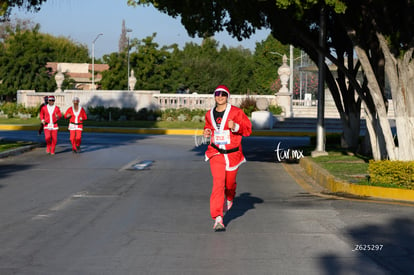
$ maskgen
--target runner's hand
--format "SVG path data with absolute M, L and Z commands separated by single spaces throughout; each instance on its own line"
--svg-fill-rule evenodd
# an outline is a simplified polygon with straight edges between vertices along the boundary
M 204 129 L 203 135 L 205 135 L 203 136 L 207 138 L 211 136 L 211 130 L 209 129 Z
M 228 125 L 229 129 L 234 130 L 235 126 L 234 120 L 233 122 L 230 118 L 228 121 Z

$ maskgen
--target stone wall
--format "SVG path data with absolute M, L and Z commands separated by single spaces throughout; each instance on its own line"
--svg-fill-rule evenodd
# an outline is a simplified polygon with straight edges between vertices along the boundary
M 154 100 L 153 95 L 161 93 L 158 91 L 127 91 L 89 90 L 66 90 L 62 92 L 47 93 L 43 92 L 36 92 L 32 90 L 19 90 L 17 93 L 17 103 L 22 104 L 27 107 L 38 107 L 43 101 L 44 96 L 55 95 L 55 104 L 61 108 L 63 112 L 71 106 L 73 97 L 79 97 L 80 101 L 80 105 L 87 109 L 88 106 L 96 107 L 97 106 L 111 107 L 128 108 L 133 108 L 137 111 L 144 108 L 150 109 L 154 109 L 158 108 L 157 104 Z
M 211 108 L 215 103 L 213 94 L 175 94 L 161 93 L 159 94 L 153 94 L 154 101 L 160 110 L 171 109 L 185 108 L 190 109 L 202 109 L 207 110 Z M 231 94 L 229 101 L 232 105 L 236 106 L 240 106 L 241 102 L 247 98 L 247 95 L 239 95 Z M 262 99 L 267 101 L 269 105 L 277 105 L 276 97 L 271 95 L 252 95 L 251 97 L 256 99 Z
M 55 104 L 63 110 L 65 110 L 71 106 L 73 97 L 79 97 L 80 103 L 83 107 L 94 106 L 114 107 L 125 108 L 133 108 L 138 111 L 143 108 L 152 109 L 175 109 L 179 108 L 198 109 L 210 109 L 214 104 L 214 96 L 210 94 L 161 94 L 160 91 L 132 91 L 84 90 L 66 90 L 62 92 L 47 93 L 37 92 L 30 90 L 19 90 L 17 93 L 17 103 L 23 104 L 27 107 L 38 107 L 43 101 L 44 96 L 55 95 Z M 266 95 L 256 95 L 252 98 L 259 99 L 263 99 L 267 101 L 269 105 L 277 105 L 276 96 Z M 242 101 L 246 99 L 247 95 L 231 95 L 230 99 L 230 103 L 238 107 Z
M 135 91 L 116 91 L 98 90 L 94 91 L 90 90 L 66 90 L 62 92 L 48 93 L 36 92 L 32 90 L 19 90 L 17 93 L 17 103 L 23 104 L 27 107 L 38 107 L 43 101 L 43 97 L 49 95 L 54 95 L 56 99 L 56 105 L 60 107 L 63 112 L 72 105 L 72 98 L 76 96 L 80 98 L 80 103 L 85 109 L 89 106 L 97 106 L 127 108 L 133 108 L 138 111 L 143 108 L 152 109 L 177 109 L 181 108 L 196 109 L 210 109 L 214 104 L 214 99 L 213 95 L 205 94 L 165 94 L 158 91 L 145 91 L 141 90 Z M 292 100 L 293 117 L 316 117 L 317 113 L 317 102 L 313 101 L 307 107 L 304 100 Z M 333 103 L 331 98 L 328 95 L 325 99 L 325 118 L 339 118 L 339 114 L 336 107 Z M 251 95 L 257 100 L 266 100 L 271 105 L 279 105 L 276 96 L 268 95 Z M 230 103 L 238 107 L 247 96 L 245 95 L 230 95 Z M 390 101 L 389 108 L 388 117 L 394 117 L 393 106 L 392 101 Z

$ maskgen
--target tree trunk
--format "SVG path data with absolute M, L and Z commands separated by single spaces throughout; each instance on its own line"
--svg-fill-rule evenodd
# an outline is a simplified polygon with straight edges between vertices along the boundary
M 397 158 L 396 149 L 393 137 L 388 119 L 387 114 L 385 103 L 383 98 L 382 93 L 366 53 L 362 48 L 356 45 L 354 48 L 357 55 L 361 63 L 361 65 L 368 80 L 368 86 L 372 99 L 374 103 L 376 112 L 376 116 L 372 116 L 372 124 L 374 128 L 379 127 L 378 133 L 381 132 L 384 139 L 386 149 L 388 156 L 389 160 L 396 160 Z M 378 126 L 374 123 L 375 119 L 378 119 Z M 372 147 L 374 153 L 377 148 Z M 381 138 L 381 135 L 377 136 Z M 368 120 L 367 125 L 368 127 Z
M 326 82 L 328 86 L 331 93 L 338 111 L 340 115 L 343 131 L 341 138 L 341 147 L 350 150 L 354 153 L 357 149 L 359 144 L 360 124 L 360 112 L 361 108 L 360 101 L 355 101 L 355 96 L 354 89 L 346 85 L 346 79 L 345 75 L 338 70 L 338 77 L 335 82 L 335 79 L 331 71 L 327 67 L 326 74 Z M 343 59 L 338 58 L 338 62 L 342 62 L 343 64 Z
M 380 160 L 386 158 L 387 152 L 382 132 L 379 126 L 379 122 L 375 114 L 372 114 L 369 109 L 365 102 L 363 102 L 364 108 L 364 112 L 366 120 L 367 131 L 368 131 L 365 138 L 369 140 L 369 142 L 371 149 L 372 156 L 374 160 Z
M 385 69 L 389 82 L 393 100 L 398 141 L 398 160 L 414 160 L 414 79 L 414 63 L 412 57 L 414 49 L 412 48 L 407 51 L 401 58 L 396 59 L 391 53 L 387 43 L 382 34 L 377 33 L 381 48 L 385 58 Z
M 413 84 L 414 78 L 407 75 L 407 72 L 410 71 L 406 66 L 402 66 L 401 61 L 398 61 L 399 64 L 398 69 L 400 77 L 398 83 L 400 84 L 396 91 L 400 91 L 398 94 L 398 100 L 394 100 L 393 101 L 395 113 L 396 127 L 397 131 L 398 143 L 398 159 L 406 161 L 414 160 L 414 122 L 413 109 L 414 105 L 410 101 L 409 97 L 413 97 L 408 94 L 413 92 Z M 392 93 L 394 99 L 394 93 Z M 411 67 L 411 72 L 413 69 Z
M 360 128 L 360 124 L 361 120 L 360 116 L 360 112 L 353 112 L 347 114 L 348 118 L 347 123 L 343 123 L 343 131 L 341 139 L 341 147 L 344 148 L 348 149 L 354 152 L 357 150 L 359 144 Z

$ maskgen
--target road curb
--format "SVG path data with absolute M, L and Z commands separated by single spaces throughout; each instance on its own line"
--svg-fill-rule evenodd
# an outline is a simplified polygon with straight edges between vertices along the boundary
M 324 169 L 307 157 L 300 159 L 299 164 L 305 171 L 311 177 L 321 186 L 330 192 L 337 195 L 348 196 L 350 195 L 363 198 L 372 198 L 390 200 L 401 201 L 414 202 L 414 190 L 409 190 L 403 189 L 372 186 L 352 184 L 338 179 L 331 175 Z
M 6 157 L 18 155 L 27 151 L 29 151 L 40 146 L 40 144 L 34 143 L 34 144 L 23 146 L 13 149 L 8 150 L 1 152 L 0 153 L 0 158 L 6 158 Z
M 202 135 L 202 129 L 177 129 L 155 128 L 135 128 L 113 127 L 85 127 L 84 130 L 85 132 L 108 133 L 118 133 L 139 134 L 162 135 Z M 253 130 L 251 136 L 271 136 L 304 137 L 304 136 L 309 137 L 316 136 L 315 131 L 311 131 L 277 130 Z M 39 126 L 33 125 L 12 125 L 2 124 L 0 126 L 0 130 L 19 131 L 37 131 L 39 128 Z M 60 126 L 59 130 L 63 131 L 67 131 L 67 126 Z M 337 134 L 333 132 L 329 134 Z

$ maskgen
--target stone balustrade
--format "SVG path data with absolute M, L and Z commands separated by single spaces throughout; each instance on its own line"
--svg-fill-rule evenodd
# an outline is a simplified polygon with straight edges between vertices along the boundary
M 89 106 L 97 107 L 95 106 L 126 108 L 132 108 L 138 111 L 143 108 L 152 109 L 172 109 L 187 108 L 192 110 L 197 109 L 209 110 L 214 104 L 214 98 L 212 94 L 165 94 L 158 91 L 144 91 L 140 90 L 134 91 L 116 91 L 98 90 L 94 91 L 82 90 L 66 90 L 62 92 L 47 93 L 43 92 L 36 92 L 32 90 L 19 90 L 17 93 L 17 103 L 22 104 L 27 107 L 39 107 L 43 101 L 43 96 L 54 95 L 56 100 L 55 104 L 60 107 L 63 112 L 72 105 L 72 100 L 75 96 L 80 98 L 80 103 L 85 109 Z M 317 103 L 314 99 L 307 104 L 304 100 L 292 100 L 293 117 L 316 117 L 317 113 Z M 334 104 L 326 102 L 325 107 L 325 118 L 339 118 L 338 112 Z M 271 105 L 279 105 L 277 101 L 277 97 L 273 95 L 251 95 L 252 98 L 259 99 L 265 99 Z M 232 94 L 230 97 L 230 103 L 239 107 L 241 102 L 249 96 L 245 95 L 236 95 Z M 388 114 L 390 118 L 394 117 L 394 113 L 392 101 L 388 102 L 390 107 Z
M 72 105 L 72 98 L 76 96 L 80 98 L 80 102 L 83 107 L 94 106 L 114 107 L 125 108 L 133 108 L 138 111 L 143 108 L 152 109 L 162 109 L 160 110 L 184 108 L 192 109 L 202 109 L 206 110 L 211 108 L 214 104 L 214 98 L 212 94 L 162 94 L 158 91 L 144 91 L 140 90 L 132 91 L 118 91 L 98 90 L 94 91 L 90 90 L 66 90 L 62 92 L 47 93 L 37 92 L 30 90 L 19 90 L 17 93 L 17 103 L 25 105 L 27 107 L 38 107 L 43 101 L 44 96 L 55 95 L 55 104 L 65 110 Z M 241 102 L 249 96 L 246 95 L 230 95 L 230 103 L 236 106 L 240 106 Z M 277 105 L 276 97 L 271 95 L 254 95 L 254 99 L 262 98 L 266 99 L 270 105 Z
M 160 93 L 153 95 L 154 101 L 161 110 L 170 109 L 187 108 L 192 110 L 195 109 L 202 109 L 207 110 L 214 106 L 214 98 L 212 94 L 165 94 Z M 235 106 L 240 106 L 241 102 L 249 96 L 246 95 L 230 95 L 230 103 Z M 269 105 L 277 105 L 276 97 L 271 95 L 255 95 L 250 97 L 252 97 L 256 99 L 260 98 L 264 98 L 268 101 Z
M 107 107 L 130 108 L 137 110 L 137 111 L 144 108 L 151 109 L 157 109 L 158 107 L 154 101 L 153 94 L 159 94 L 159 91 L 121 91 L 113 90 L 115 91 L 103 90 L 66 90 L 62 92 L 47 93 L 45 92 L 36 92 L 32 90 L 19 90 L 17 93 L 17 103 L 22 104 L 27 107 L 38 107 L 43 101 L 44 96 L 55 95 L 55 104 L 61 108 L 61 112 L 67 110 L 72 104 L 72 99 L 77 96 L 80 100 L 80 105 L 86 109 L 90 106 L 95 107 L 100 106 Z

